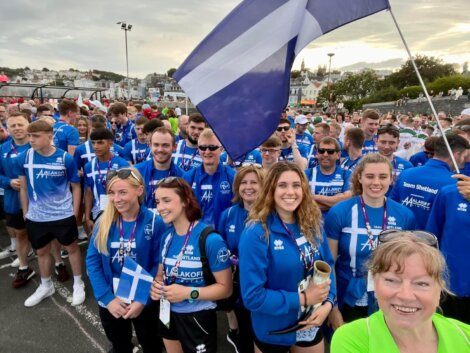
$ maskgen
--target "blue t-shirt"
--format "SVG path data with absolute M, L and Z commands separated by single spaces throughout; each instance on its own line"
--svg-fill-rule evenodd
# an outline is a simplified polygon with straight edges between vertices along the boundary
M 234 161 L 232 163 L 230 166 L 236 167 L 240 167 L 244 164 L 257 164 L 261 165 L 262 163 L 262 159 L 261 154 L 258 150 L 254 150 L 250 152 L 249 152 L 245 155 Z M 223 152 L 220 157 L 220 161 L 225 165 L 228 165 L 228 154 L 225 152 Z
M 156 209 L 154 193 L 156 188 L 158 181 L 164 178 L 172 176 L 182 177 L 184 173 L 181 168 L 180 168 L 173 163 L 171 163 L 169 170 L 158 170 L 154 168 L 153 159 L 149 159 L 134 166 L 141 174 L 143 178 L 146 192 L 145 205 L 150 209 L 154 210 Z
M 378 150 L 376 144 L 377 138 L 376 134 L 371 140 L 365 140 L 363 145 L 362 152 L 363 155 L 366 155 L 370 153 L 378 153 Z
M 288 161 L 293 162 L 294 160 L 293 151 L 292 147 L 287 147 L 289 148 L 281 148 L 281 154 L 279 158 L 280 161 Z M 299 152 L 301 156 L 307 159 L 308 155 L 308 150 L 305 146 L 301 145 L 298 145 Z
M 363 157 L 356 158 L 358 159 L 353 160 L 348 156 L 342 161 L 340 165 L 341 167 L 342 168 L 351 172 L 352 173 L 355 169 L 359 163 L 362 158 Z
M 20 155 L 22 153 L 31 147 L 29 143 L 20 146 L 16 145 L 13 139 L 9 139 L 1 145 L 0 156 L 0 187 L 4 189 L 4 197 L 3 208 L 6 213 L 13 214 L 20 213 L 21 207 L 19 196 L 19 192 L 13 189 L 10 184 L 12 179 L 18 179 L 18 172 L 17 159 Z
M 122 125 L 118 125 L 116 130 L 115 133 L 115 142 L 122 147 L 124 147 L 128 142 L 137 137 L 134 127 L 134 125 L 129 119 L 126 124 Z
M 470 277 L 467 272 L 470 267 L 470 258 L 469 254 L 470 244 L 470 201 L 466 200 L 458 191 L 457 187 L 454 183 L 453 185 L 444 186 L 435 198 L 425 229 L 438 237 L 439 241 L 439 247 L 445 258 L 449 270 L 450 284 L 450 290 L 460 297 L 470 297 Z
M 307 133 L 302 133 L 304 134 L 296 134 L 296 141 L 298 146 L 303 145 L 308 150 L 310 150 L 311 147 L 314 143 L 313 136 Z
M 68 146 L 79 146 L 79 134 L 77 129 L 73 126 L 63 121 L 57 121 L 53 126 L 53 140 L 54 146 L 68 152 Z
M 72 194 L 70 188 L 70 183 L 79 183 L 80 179 L 78 175 L 78 171 L 71 155 L 62 150 L 57 147 L 53 154 L 47 157 L 41 155 L 30 148 L 18 157 L 18 175 L 26 177 L 29 204 L 26 216 L 29 220 L 37 222 L 56 221 L 73 216 Z
M 343 169 L 337 166 L 332 174 L 326 175 L 321 172 L 320 166 L 317 166 L 316 168 L 306 170 L 306 174 L 309 182 L 311 192 L 316 195 L 331 196 L 348 191 L 350 189 L 350 185 L 349 180 L 350 180 L 351 172 Z
M 183 139 L 178 142 L 175 152 L 173 154 L 173 162 L 184 171 L 186 172 L 190 170 L 198 167 L 202 164 L 202 160 L 199 154 L 199 150 L 196 146 L 195 148 L 187 146 L 186 142 L 187 141 Z
M 457 180 L 452 178 L 452 173 L 447 163 L 434 159 L 430 159 L 424 166 L 412 168 L 403 171 L 396 182 L 391 194 L 391 198 L 409 208 L 414 213 L 417 223 L 417 229 L 424 229 L 427 222 L 432 205 L 437 194 L 442 187 L 447 185 L 456 183 Z
M 195 169 L 193 169 L 185 173 L 183 177 L 191 186 L 194 192 L 203 213 L 203 221 L 206 223 L 214 226 L 218 224 L 221 214 L 225 209 L 231 206 L 231 200 L 233 196 L 232 186 L 235 175 L 235 171 L 231 168 L 223 165 L 219 163 L 218 168 L 214 174 L 210 175 L 205 172 L 203 165 Z
M 82 144 L 77 147 L 74 153 L 73 157 L 76 164 L 79 170 L 83 169 L 86 163 L 90 162 L 95 156 L 94 150 L 90 139 Z M 123 148 L 117 144 L 113 143 L 113 145 L 110 150 L 113 155 L 116 156 L 122 157 L 123 153 Z
M 174 283 L 182 285 L 186 287 L 203 287 L 207 284 L 204 283 L 202 264 L 200 259 L 199 238 L 201 233 L 208 225 L 202 222 L 198 222 L 194 227 L 191 233 L 184 253 L 175 278 L 170 277 L 171 272 L 176 263 L 177 258 L 184 244 L 186 234 L 182 235 L 178 235 L 172 225 L 162 238 L 160 262 L 163 266 L 165 276 L 168 282 L 174 280 Z M 211 272 L 218 272 L 230 268 L 230 261 L 227 246 L 220 235 L 216 233 L 210 233 L 206 239 L 206 254 Z M 192 303 L 187 300 L 181 302 L 171 304 L 171 310 L 180 313 L 187 313 L 216 308 L 216 302 L 203 300 L 198 300 Z
M 413 165 L 413 166 L 418 167 L 423 165 L 429 160 L 428 156 L 425 152 L 421 151 L 411 156 L 409 160 Z
M 308 167 L 309 169 L 313 168 L 317 166 L 319 162 L 318 162 L 316 146 L 317 145 L 313 144 L 312 145 L 308 154 L 308 159 L 307 157 L 308 163 Z
M 336 275 L 338 295 L 338 301 L 341 307 L 344 302 L 351 306 L 355 306 L 366 294 L 366 279 L 367 275 L 366 262 L 377 244 L 377 236 L 384 229 L 414 230 L 416 223 L 412 212 L 403 206 L 389 198 L 386 199 L 386 224 L 383 224 L 384 216 L 384 207 L 375 208 L 365 205 L 366 213 L 369 219 L 373 237 L 372 242 L 368 237 L 362 209 L 358 195 L 350 199 L 342 201 L 332 207 L 326 215 L 324 228 L 327 237 L 338 241 L 338 255 L 336 263 Z
M 92 211 L 93 217 L 95 220 L 104 206 L 100 204 L 100 199 L 101 195 L 106 195 L 106 178 L 109 170 L 116 170 L 125 167 L 129 167 L 129 163 L 120 157 L 113 157 L 109 161 L 101 162 L 95 157 L 85 165 L 84 171 L 85 179 L 85 187 L 90 188 L 93 194 L 93 204 Z
M 140 143 L 137 139 L 133 139 L 127 143 L 124 147 L 123 154 L 123 158 L 132 163 L 132 164 L 136 164 L 140 163 L 144 161 L 150 157 L 151 159 L 151 153 L 149 145 L 146 143 Z

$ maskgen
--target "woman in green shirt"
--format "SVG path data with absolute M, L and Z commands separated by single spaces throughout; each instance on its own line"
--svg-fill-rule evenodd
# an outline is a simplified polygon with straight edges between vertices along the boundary
M 375 293 L 380 310 L 366 319 L 360 319 L 340 327 L 333 336 L 330 353 L 470 353 L 470 326 L 453 319 L 446 318 L 436 313 L 441 293 L 447 292 L 443 275 L 446 269 L 445 260 L 437 248 L 437 238 L 430 233 L 418 231 L 412 232 L 383 231 L 379 238 L 380 244 L 374 252 L 369 268 L 374 280 Z

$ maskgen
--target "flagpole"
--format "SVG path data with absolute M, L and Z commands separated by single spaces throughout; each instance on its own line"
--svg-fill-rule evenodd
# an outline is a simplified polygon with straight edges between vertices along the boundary
M 461 173 L 455 159 L 448 141 L 441 124 L 437 116 L 437 113 L 430 97 L 420 73 L 413 57 L 408 46 L 406 41 L 398 24 L 390 6 L 389 11 L 397 29 L 400 36 L 408 54 L 410 60 L 413 66 L 416 73 L 421 86 L 435 118 L 439 129 L 440 130 L 446 146 L 448 150 L 453 164 L 457 173 Z

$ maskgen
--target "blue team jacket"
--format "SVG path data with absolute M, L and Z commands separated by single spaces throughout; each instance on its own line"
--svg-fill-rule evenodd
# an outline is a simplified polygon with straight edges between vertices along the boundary
M 298 284 L 304 277 L 304 266 L 300 258 L 298 247 L 294 243 L 281 223 L 277 215 L 272 214 L 268 217 L 267 226 L 269 233 L 269 239 L 265 235 L 265 231 L 260 223 L 252 223 L 248 224 L 241 236 L 239 247 L 240 282 L 243 301 L 247 309 L 251 311 L 252 325 L 257 338 L 261 341 L 272 344 L 293 345 L 296 341 L 296 332 L 278 335 L 270 335 L 269 331 L 283 329 L 297 322 L 300 306 L 298 291 Z M 332 269 L 334 264 L 326 239 L 324 235 L 321 242 L 314 250 L 314 260 L 321 259 L 329 263 Z M 330 292 L 327 299 L 333 303 L 336 295 L 335 279 L 332 270 Z M 300 236 L 300 231 L 295 234 L 296 238 Z
M 137 226 L 135 235 L 136 249 L 136 262 L 152 275 L 155 276 L 157 271 L 159 260 L 161 236 L 167 230 L 160 216 L 149 210 L 145 206 L 141 206 L 139 214 L 137 218 Z M 93 234 L 89 244 L 86 259 L 86 266 L 88 275 L 93 289 L 94 295 L 100 306 L 106 307 L 115 297 L 113 290 L 113 276 L 110 256 L 99 253 L 95 245 L 95 237 L 99 227 L 99 221 L 95 225 Z M 108 250 L 112 241 L 118 241 L 119 237 L 118 227 L 116 222 L 111 225 L 108 240 Z
M 223 211 L 217 229 L 227 243 L 230 253 L 234 255 L 239 256 L 238 248 L 241 234 L 245 228 L 245 223 L 247 219 L 248 215 L 248 211 L 244 207 L 242 202 L 240 202 Z

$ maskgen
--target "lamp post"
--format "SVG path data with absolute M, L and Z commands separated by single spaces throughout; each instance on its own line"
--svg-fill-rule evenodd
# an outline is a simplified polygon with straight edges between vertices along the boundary
M 329 56 L 329 61 L 328 78 L 328 86 L 330 85 L 331 81 L 331 65 L 332 57 L 336 54 L 332 53 L 328 53 L 327 55 Z
M 117 24 L 121 26 L 121 29 L 125 31 L 125 40 L 126 60 L 126 74 L 128 86 L 128 90 L 129 100 L 131 99 L 131 93 L 129 77 L 129 73 L 128 56 L 128 52 L 127 35 L 127 31 L 130 31 L 132 28 L 132 24 L 128 24 L 124 21 L 117 22 Z

